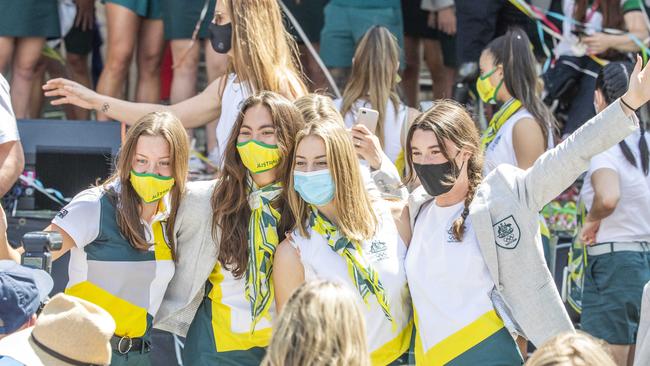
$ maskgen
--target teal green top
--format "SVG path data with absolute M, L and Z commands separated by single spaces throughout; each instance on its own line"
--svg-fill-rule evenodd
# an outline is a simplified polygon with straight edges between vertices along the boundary
M 396 7 L 400 7 L 400 0 L 331 0 L 330 3 L 337 6 L 347 7 L 362 8 L 375 8 Z

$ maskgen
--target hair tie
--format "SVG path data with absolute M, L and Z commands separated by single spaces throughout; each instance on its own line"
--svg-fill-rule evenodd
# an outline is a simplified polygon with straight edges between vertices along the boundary
M 467 217 L 469 214 L 469 210 L 467 207 L 465 208 L 464 209 L 461 216 L 464 218 L 468 218 Z

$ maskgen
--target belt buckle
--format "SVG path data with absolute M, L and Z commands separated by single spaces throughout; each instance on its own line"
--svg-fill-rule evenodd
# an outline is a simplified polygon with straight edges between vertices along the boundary
M 125 355 L 131 351 L 133 345 L 133 341 L 131 337 L 126 336 L 122 336 L 124 337 L 121 337 L 118 343 L 117 348 L 118 353 Z M 122 347 L 123 343 L 121 343 L 125 340 L 128 340 L 128 346 L 126 350 L 124 351 L 122 351 Z

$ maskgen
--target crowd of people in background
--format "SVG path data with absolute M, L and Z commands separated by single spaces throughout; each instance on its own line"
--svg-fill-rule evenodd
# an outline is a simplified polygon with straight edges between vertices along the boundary
M 25 166 L 16 120 L 42 118 L 45 109 L 59 108 L 69 120 L 119 121 L 127 128 L 111 176 L 73 197 L 44 230 L 61 236 L 61 248 L 52 252 L 52 261 L 70 254 L 65 292 L 48 299 L 53 279 L 43 271 L 30 268 L 22 250 L 9 245 L 6 213 L 0 214 L 0 365 L 149 365 L 158 347 L 152 336 L 154 328 L 183 338 L 178 364 L 191 365 L 601 365 L 650 365 L 650 285 L 650 218 L 650 159 L 646 132 L 650 91 L 648 2 L 637 0 L 38 0 L 8 0 L 0 3 L 0 196 L 10 189 Z M 570 314 L 551 273 L 553 233 L 541 211 L 575 181 L 584 182 L 579 196 L 585 208 L 574 238 L 584 253 L 582 271 L 567 274 L 582 283 L 579 321 Z M 196 169 L 210 172 L 212 180 L 191 181 L 189 173 Z M 194 136 L 205 133 L 205 146 L 196 146 Z

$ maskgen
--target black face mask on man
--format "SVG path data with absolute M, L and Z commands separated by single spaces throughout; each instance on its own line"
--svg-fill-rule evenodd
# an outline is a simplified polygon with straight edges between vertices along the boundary
M 232 31 L 232 24 L 230 23 L 219 25 L 213 23 L 209 23 L 209 29 L 211 37 L 211 44 L 214 51 L 221 54 L 225 54 L 231 49 Z
M 451 176 L 455 180 L 457 179 L 464 164 L 457 171 L 454 164 L 450 161 L 439 164 L 418 164 L 414 163 L 414 169 L 425 191 L 431 196 L 435 197 L 448 192 L 452 189 L 453 185 L 447 184 L 447 182 Z

